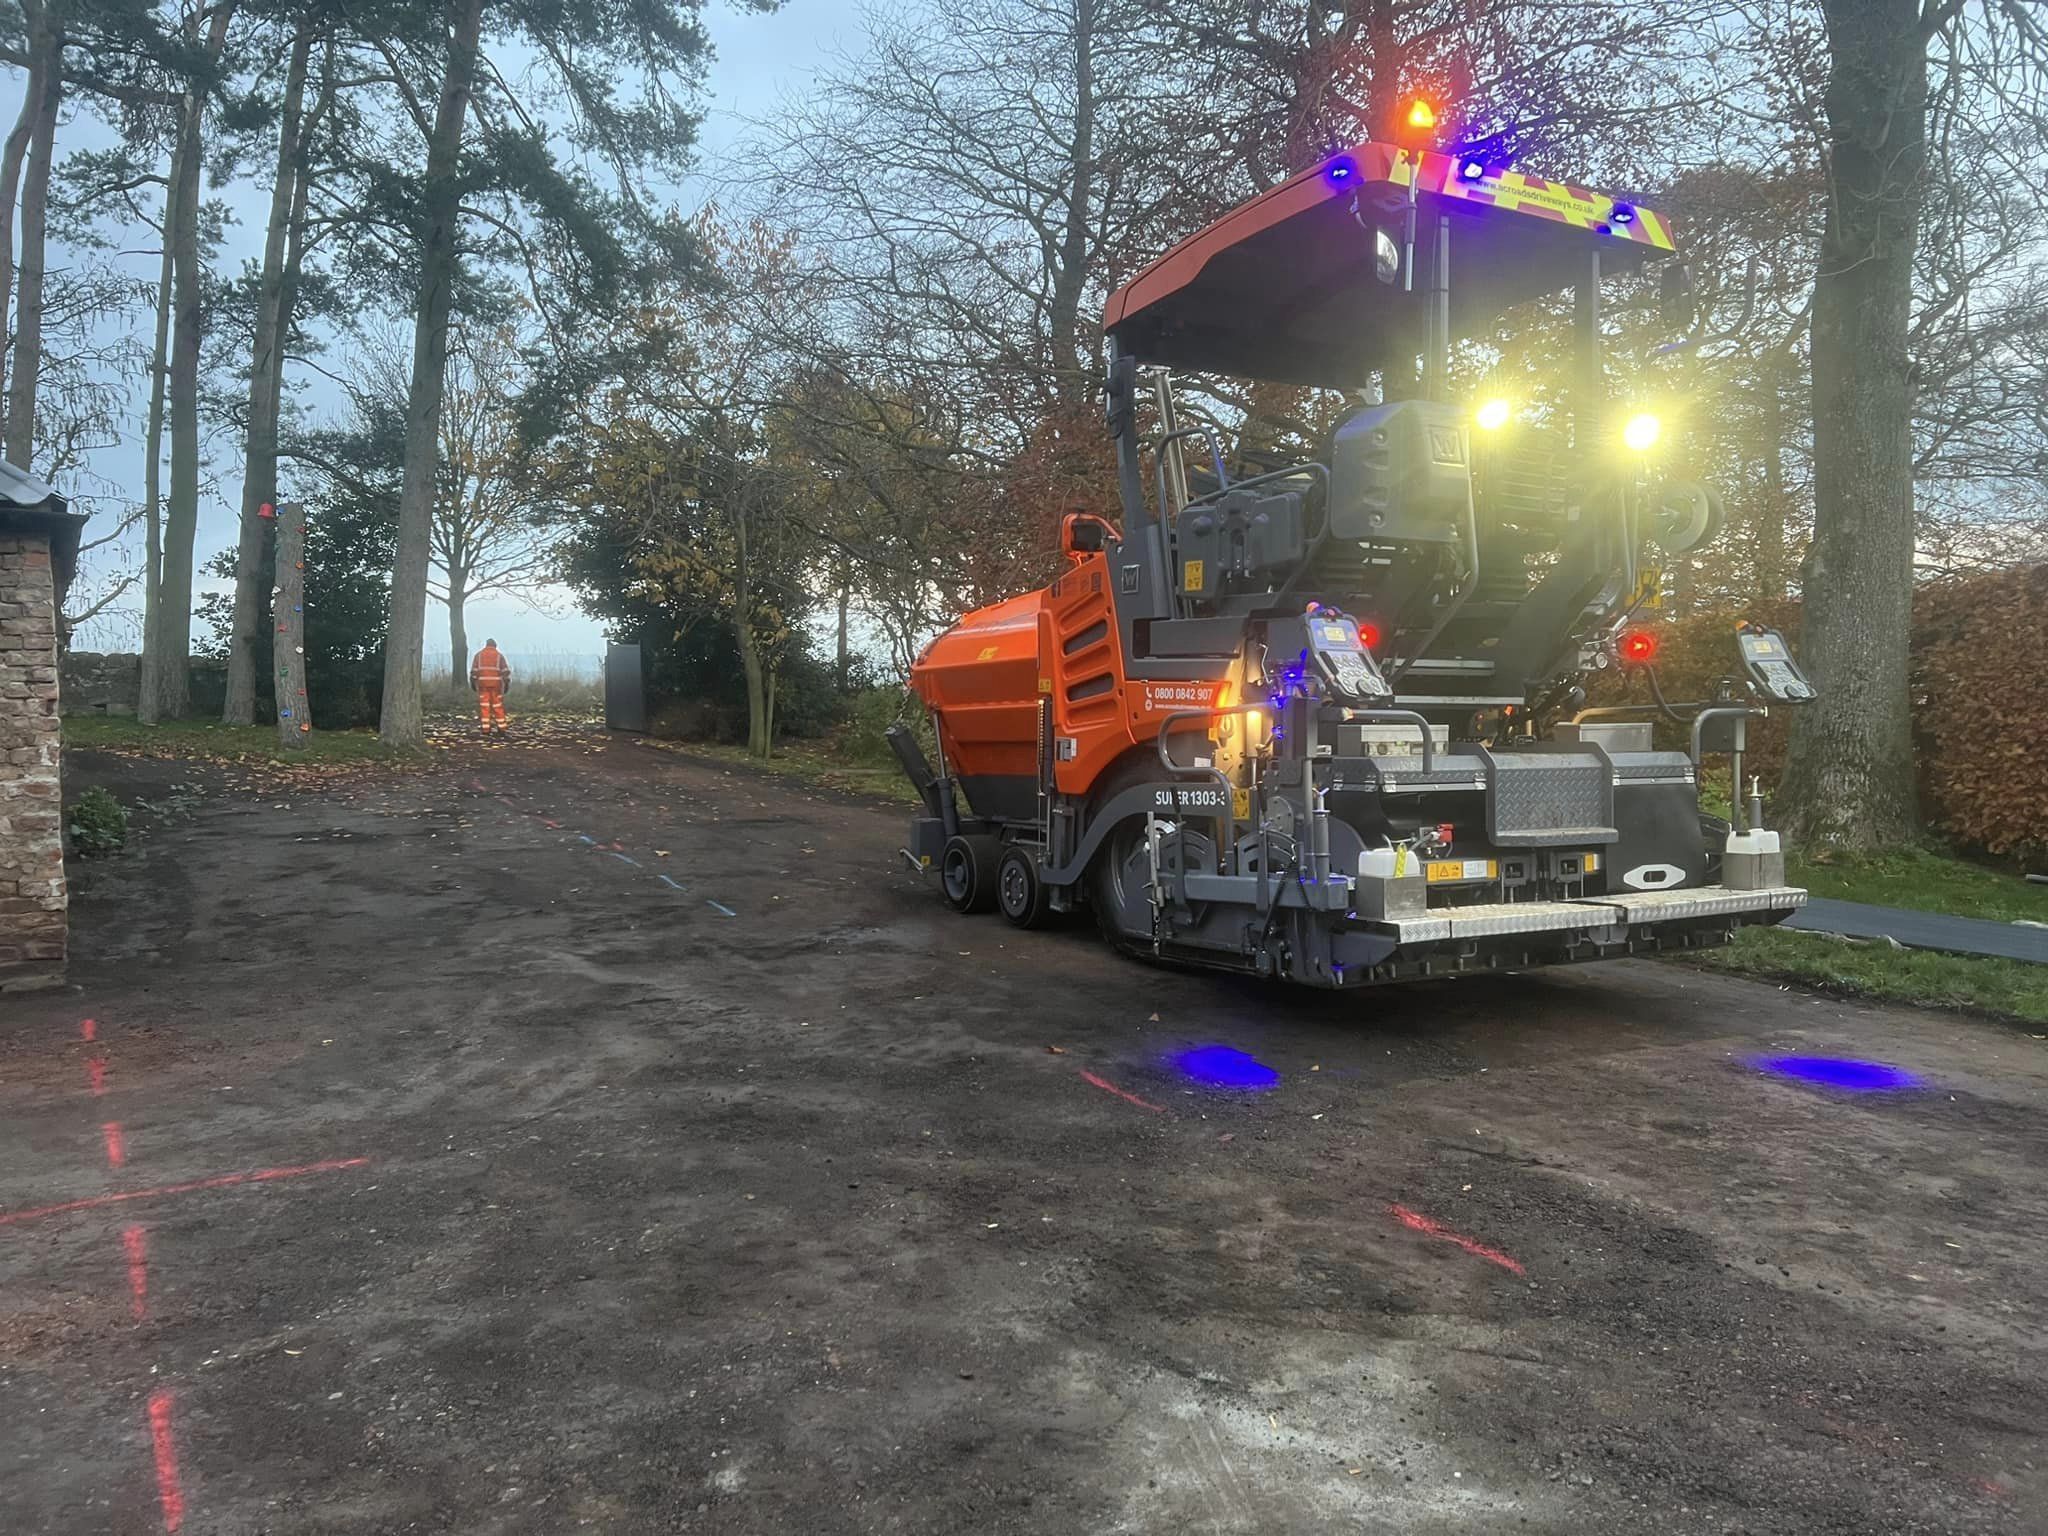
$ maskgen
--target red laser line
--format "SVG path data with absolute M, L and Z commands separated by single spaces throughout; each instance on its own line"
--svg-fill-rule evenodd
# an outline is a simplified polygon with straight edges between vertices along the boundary
M 1423 1215 L 1399 1204 L 1390 1204 L 1387 1209 L 1401 1223 L 1413 1230 L 1451 1242 L 1473 1255 L 1484 1259 L 1519 1275 L 1526 1274 L 1523 1265 L 1503 1252 L 1460 1234 Z
M 81 1024 L 80 1029 L 82 1038 L 88 1042 L 96 1040 L 96 1021 L 92 1019 L 84 1019 Z
M 147 1292 L 146 1237 L 144 1228 L 138 1224 L 131 1224 L 123 1229 L 122 1235 L 131 1292 L 132 1311 L 136 1322 L 145 1321 Z
M 90 1088 L 95 1096 L 103 1095 L 105 1090 L 105 1060 L 98 1056 L 88 1058 L 87 1066 Z
M 182 1527 L 185 1507 L 172 1432 L 172 1400 L 168 1389 L 158 1389 L 149 1398 L 148 1413 L 163 1524 L 166 1532 L 175 1533 Z
M 1125 1091 L 1090 1071 L 1082 1069 L 1079 1075 L 1092 1085 L 1138 1107 L 1157 1113 L 1164 1113 L 1163 1107 L 1156 1105 Z
M 310 1174 L 365 1166 L 370 1160 L 366 1157 L 322 1161 L 305 1165 L 259 1170 L 137 1190 L 120 1192 L 0 1214 L 0 1226 L 13 1225 L 44 1217 L 132 1201 L 297 1177 Z
M 108 1161 L 113 1168 L 119 1169 L 125 1166 L 125 1139 L 122 1125 L 118 1122 L 106 1122 L 102 1127 Z

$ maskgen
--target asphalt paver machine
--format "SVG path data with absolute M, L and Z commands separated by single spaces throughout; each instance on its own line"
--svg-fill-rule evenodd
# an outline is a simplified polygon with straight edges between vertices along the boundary
M 968 614 L 924 650 L 911 679 L 937 726 L 935 761 L 899 726 L 891 740 L 923 803 L 905 852 L 961 913 L 997 909 L 1022 927 L 1088 908 L 1114 945 L 1162 959 L 1333 987 L 1696 948 L 1728 941 L 1738 925 L 1780 922 L 1804 902 L 1753 802 L 1727 823 L 1700 813 L 1699 766 L 1707 754 L 1739 755 L 1748 718 L 1814 696 L 1779 634 L 1751 625 L 1731 636 L 1729 676 L 1707 704 L 1586 707 L 1588 674 L 1647 661 L 1655 634 L 1638 623 L 1662 560 L 1699 546 L 1719 529 L 1713 493 L 1659 475 L 1656 416 L 1610 398 L 1601 357 L 1601 282 L 1674 253 L 1669 223 L 1651 209 L 1463 155 L 1365 143 L 1283 183 L 1182 242 L 1119 289 L 1107 303 L 1107 425 L 1117 452 L 1121 521 L 1078 510 L 1063 518 L 1064 570 L 1048 586 Z M 1182 424 L 1172 370 L 1342 390 L 1353 403 L 1315 460 L 1231 478 L 1213 429 Z M 1453 342 L 1496 332 L 1519 306 L 1572 296 L 1570 382 L 1543 412 L 1449 397 Z M 1687 749 L 1656 750 L 1652 723 L 1679 720 Z

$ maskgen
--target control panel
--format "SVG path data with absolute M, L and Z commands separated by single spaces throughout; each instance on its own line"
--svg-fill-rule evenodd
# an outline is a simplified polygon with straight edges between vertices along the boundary
M 1785 640 L 1777 631 L 1753 624 L 1745 624 L 1738 632 L 1738 643 L 1748 681 L 1768 702 L 1787 705 L 1807 702 L 1817 697 L 1817 691 L 1795 664 Z
M 1360 704 L 1391 696 L 1393 692 L 1361 638 L 1356 622 L 1346 615 L 1328 608 L 1309 614 L 1305 624 L 1310 658 L 1334 695 L 1346 701 Z

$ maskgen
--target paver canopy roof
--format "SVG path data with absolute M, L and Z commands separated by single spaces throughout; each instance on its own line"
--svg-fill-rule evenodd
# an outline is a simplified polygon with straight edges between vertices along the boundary
M 1466 157 L 1368 142 L 1338 155 L 1249 201 L 1179 243 L 1110 296 L 1104 326 L 1139 361 L 1292 383 L 1355 387 L 1373 370 L 1419 351 L 1433 266 L 1437 215 L 1450 220 L 1450 304 L 1453 335 L 1471 335 L 1514 304 L 1563 289 L 1581 279 L 1598 251 L 1603 272 L 1623 271 L 1674 250 L 1669 221 L 1651 209 Z M 1383 280 L 1385 252 L 1401 243 L 1411 190 L 1418 217 L 1415 288 Z

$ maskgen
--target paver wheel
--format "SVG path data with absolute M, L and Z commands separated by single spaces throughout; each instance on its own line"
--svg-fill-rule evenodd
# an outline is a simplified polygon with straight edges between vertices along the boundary
M 945 900 L 955 910 L 964 914 L 988 912 L 997 905 L 996 867 L 1002 852 L 1001 840 L 993 835 L 955 835 L 946 843 L 941 856 L 941 884 Z
M 1049 896 L 1039 875 L 1036 858 L 1031 849 L 1013 844 L 1002 853 L 997 869 L 997 903 L 1004 916 L 1018 928 L 1029 929 L 1045 926 L 1050 913 Z

